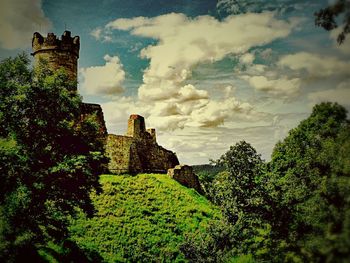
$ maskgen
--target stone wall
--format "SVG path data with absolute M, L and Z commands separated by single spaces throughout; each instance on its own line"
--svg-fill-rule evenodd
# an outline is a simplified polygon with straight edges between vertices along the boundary
M 193 171 L 193 167 L 186 165 L 178 165 L 173 168 L 169 169 L 167 175 L 171 178 L 172 178 L 177 181 L 181 184 L 187 187 L 196 189 L 198 193 L 199 191 L 202 195 L 203 191 L 200 185 L 199 180 L 197 176 Z
M 99 124 L 100 137 L 95 140 L 101 140 L 106 146 L 106 152 L 110 159 L 108 167 L 111 172 L 116 174 L 123 173 L 158 172 L 166 173 L 167 170 L 179 164 L 176 154 L 158 145 L 156 139 L 156 133 L 155 129 L 146 129 L 144 119 L 142 116 L 134 114 L 129 117 L 127 132 L 125 136 L 109 134 L 107 136 L 107 131 L 101 106 L 97 104 L 82 103 L 81 108 L 81 120 L 95 113 L 97 123 Z M 71 80 L 77 81 L 77 72 L 80 44 L 79 36 L 71 37 L 71 32 L 65 31 L 59 40 L 54 33 L 48 33 L 46 37 L 37 32 L 33 33 L 32 44 L 33 54 L 35 61 L 34 67 L 37 67 L 41 61 L 45 61 L 49 69 L 53 71 L 63 67 Z
M 166 173 L 168 169 L 175 166 L 179 163 L 176 155 L 172 152 L 154 143 L 152 139 L 150 140 L 135 140 L 132 150 L 132 158 L 135 158 L 132 163 L 130 170 L 132 173 L 145 172 L 151 172 Z
M 162 147 L 157 144 L 155 130 L 153 129 L 146 130 L 143 117 L 138 115 L 131 115 L 128 121 L 128 128 L 125 136 L 109 134 L 107 138 L 107 145 L 106 152 L 110 159 L 109 168 L 110 172 L 117 174 L 124 173 L 133 173 L 131 174 L 146 172 L 153 172 L 166 173 L 167 170 L 179 164 L 176 154 Z
M 134 141 L 132 137 L 129 137 L 120 135 L 108 134 L 107 138 L 107 142 L 106 146 L 107 154 L 110 159 L 108 166 L 109 171 L 116 174 L 126 173 L 129 172 L 130 163 L 131 155 L 131 146 Z
M 85 118 L 90 115 L 95 115 L 96 119 L 95 119 L 99 126 L 99 131 L 100 135 L 106 139 L 107 133 L 107 129 L 105 124 L 103 112 L 101 106 L 98 104 L 86 103 L 82 103 L 81 108 L 82 115 L 81 118 Z

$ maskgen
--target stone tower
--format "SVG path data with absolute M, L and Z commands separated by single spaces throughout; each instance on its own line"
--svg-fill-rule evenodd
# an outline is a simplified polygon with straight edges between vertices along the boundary
M 71 80 L 76 81 L 77 79 L 77 65 L 79 56 L 80 42 L 79 36 L 71 37 L 71 31 L 65 31 L 59 40 L 54 33 L 48 33 L 47 37 L 43 37 L 40 33 L 36 32 L 33 35 L 32 43 L 33 55 L 35 59 L 35 66 L 37 66 L 40 60 L 46 61 L 48 63 L 48 67 L 53 70 L 56 70 L 62 67 L 65 69 L 68 75 Z
M 145 122 L 143 117 L 139 115 L 133 114 L 129 116 L 128 125 L 126 136 L 128 136 L 136 138 L 140 138 L 145 132 L 146 131 L 145 126 Z
M 50 70 L 54 71 L 60 68 L 64 68 L 69 78 L 73 81 L 77 81 L 77 72 L 80 44 L 79 36 L 71 37 L 71 32 L 65 30 L 60 40 L 54 33 L 48 33 L 47 37 L 43 37 L 40 33 L 36 32 L 33 34 L 32 43 L 33 54 L 35 61 L 34 67 L 38 66 L 40 61 L 43 60 L 47 65 Z M 107 131 L 101 106 L 97 104 L 85 103 L 81 103 L 81 121 L 89 116 L 94 115 L 99 126 L 99 130 L 100 138 L 105 141 L 107 135 Z M 74 91 L 78 91 L 76 85 Z

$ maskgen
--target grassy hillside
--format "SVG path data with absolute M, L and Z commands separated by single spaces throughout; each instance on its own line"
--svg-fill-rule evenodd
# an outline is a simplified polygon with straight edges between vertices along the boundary
M 83 215 L 74 222 L 70 228 L 72 237 L 84 250 L 97 251 L 105 261 L 111 262 L 140 261 L 144 262 L 157 261 L 183 261 L 183 256 L 179 250 L 179 246 L 182 242 L 185 233 L 199 229 L 203 231 L 210 219 L 218 219 L 220 215 L 218 209 L 210 204 L 207 200 L 192 189 L 188 189 L 165 175 L 155 174 L 149 175 L 141 174 L 133 177 L 105 175 L 101 176 L 101 182 L 103 186 L 103 193 L 99 195 L 92 194 L 93 201 L 97 211 L 96 216 L 89 220 Z

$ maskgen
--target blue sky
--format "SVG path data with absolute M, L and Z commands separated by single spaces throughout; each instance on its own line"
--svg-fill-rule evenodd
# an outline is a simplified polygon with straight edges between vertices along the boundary
M 81 46 L 79 64 L 79 91 L 87 102 L 101 103 L 109 133 L 121 134 L 125 132 L 128 115 L 135 113 L 144 115 L 147 127 L 156 127 L 159 144 L 176 152 L 181 162 L 191 164 L 207 163 L 209 158 L 216 159 L 237 141 L 244 140 L 250 142 L 268 161 L 275 143 L 285 137 L 288 131 L 309 115 L 314 104 L 325 100 L 336 101 L 350 109 L 350 40 L 339 47 L 335 41 L 337 32 L 328 32 L 314 26 L 313 16 L 314 12 L 327 5 L 329 1 L 265 0 L 187 0 L 167 1 L 163 0 L 131 1 L 107 0 L 101 1 L 1 0 L 0 17 L 0 59 L 15 55 L 21 51 L 31 52 L 31 36 L 36 30 L 43 34 L 51 31 L 60 36 L 66 28 L 81 38 Z

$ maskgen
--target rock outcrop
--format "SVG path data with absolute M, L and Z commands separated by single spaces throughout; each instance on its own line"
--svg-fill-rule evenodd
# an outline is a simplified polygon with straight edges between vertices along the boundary
M 193 171 L 192 167 L 188 165 L 178 165 L 173 168 L 169 169 L 167 173 L 170 178 L 172 178 L 177 181 L 181 184 L 185 186 L 190 188 L 194 188 L 198 192 L 202 194 L 203 192 L 197 176 Z

